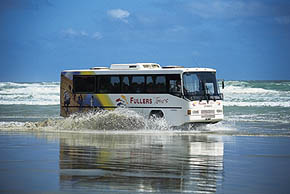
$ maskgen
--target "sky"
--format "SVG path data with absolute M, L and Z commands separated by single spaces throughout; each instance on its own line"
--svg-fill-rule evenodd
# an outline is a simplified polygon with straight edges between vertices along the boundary
M 290 80 L 290 0 L 121 0 L 0 0 L 0 81 L 32 82 L 45 81 L 60 81 L 60 71 L 68 69 L 82 69 L 97 66 L 108 66 L 113 63 L 155 62 L 163 66 L 172 65 L 182 65 L 186 67 L 208 67 L 217 69 L 217 76 L 226 80 Z

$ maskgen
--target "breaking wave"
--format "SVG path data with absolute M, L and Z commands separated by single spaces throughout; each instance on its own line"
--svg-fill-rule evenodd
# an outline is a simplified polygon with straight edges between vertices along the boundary
M 290 107 L 290 82 L 282 81 L 271 81 L 273 82 L 265 81 L 227 81 L 225 89 L 223 91 L 225 99 L 224 104 L 226 106 L 238 106 L 243 107 L 247 106 L 252 107 Z
M 290 81 L 226 81 L 226 86 L 224 90 L 221 91 L 224 93 L 224 106 L 238 106 L 243 107 L 247 106 L 252 107 L 290 107 Z M 59 103 L 60 86 L 59 82 L 50 82 L 28 83 L 0 82 L 0 105 L 13 105 L 17 104 L 22 105 L 58 105 Z
M 16 104 L 27 105 L 55 105 L 59 104 L 59 82 L 49 82 L 29 83 L 25 83 L 5 82 L 0 82 L 0 104 L 5 105 L 12 105 Z

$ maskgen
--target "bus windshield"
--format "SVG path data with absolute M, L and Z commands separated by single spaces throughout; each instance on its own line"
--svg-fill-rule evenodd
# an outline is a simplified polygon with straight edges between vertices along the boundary
M 219 88 L 217 84 L 215 72 L 188 72 L 183 74 L 183 90 L 185 97 L 189 99 L 190 100 L 222 100 L 222 95 L 219 91 Z

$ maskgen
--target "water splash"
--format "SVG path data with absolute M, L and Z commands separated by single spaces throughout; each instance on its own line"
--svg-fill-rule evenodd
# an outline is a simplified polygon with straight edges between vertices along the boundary
M 50 119 L 40 122 L 29 122 L 25 123 L 24 127 L 34 130 L 43 130 L 66 131 L 83 131 L 81 132 L 90 131 L 114 131 L 125 130 L 129 131 L 152 130 L 157 130 L 162 131 L 170 129 L 170 126 L 166 123 L 165 119 L 148 119 L 137 113 L 131 110 L 120 108 L 113 111 L 101 110 L 95 112 L 77 113 L 70 116 L 70 117 L 58 119 Z
M 223 131 L 228 130 L 222 125 L 202 125 L 188 126 L 174 127 L 169 125 L 164 118 L 156 118 L 150 119 L 139 114 L 134 111 L 122 108 L 120 108 L 113 111 L 102 110 L 94 112 L 78 113 L 74 114 L 69 117 L 65 118 L 51 118 L 43 121 L 35 122 L 27 122 L 23 123 L 19 122 L 4 122 L 0 123 L 0 130 L 19 131 L 38 131 L 61 132 L 78 132 L 82 133 L 111 132 L 140 132 L 145 133 L 168 132 L 197 133 L 205 133 L 210 132 Z

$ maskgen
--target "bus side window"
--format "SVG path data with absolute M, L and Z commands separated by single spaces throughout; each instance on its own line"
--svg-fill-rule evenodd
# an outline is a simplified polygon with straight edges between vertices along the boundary
M 157 77 L 156 75 L 155 86 L 155 93 L 165 93 L 167 89 L 166 88 L 166 79 L 164 75 L 158 75 Z
M 109 76 L 105 75 L 107 76 L 97 76 L 99 77 L 98 81 L 99 85 L 97 92 L 98 93 L 120 93 L 120 88 L 121 84 L 120 81 L 120 77 L 118 76 Z
M 145 77 L 143 76 L 132 76 L 132 79 L 130 90 L 132 93 L 144 93 L 145 91 Z
M 166 88 L 166 77 L 163 75 L 148 75 L 150 76 L 146 76 L 146 92 L 149 93 L 166 93 L 167 89 Z
M 73 89 L 74 93 L 94 93 L 96 88 L 95 89 L 96 83 L 96 77 L 94 76 L 79 75 L 75 75 L 73 78 Z
M 120 81 L 120 77 L 118 76 L 110 76 L 110 84 L 109 93 L 120 93 L 120 85 L 121 85 Z
M 122 76 L 121 92 L 122 93 L 128 93 L 129 92 L 130 80 L 128 76 Z
M 105 93 L 107 92 L 108 84 L 108 77 L 106 76 L 98 76 L 99 80 L 98 78 L 98 84 L 99 82 L 98 87 L 98 93 Z
M 179 96 L 181 95 L 181 82 L 180 75 L 176 74 L 178 75 L 167 75 L 168 85 L 168 87 L 169 93 L 174 95 Z
M 146 76 L 146 92 L 149 93 L 154 93 L 154 89 L 153 84 L 154 86 L 153 76 Z

